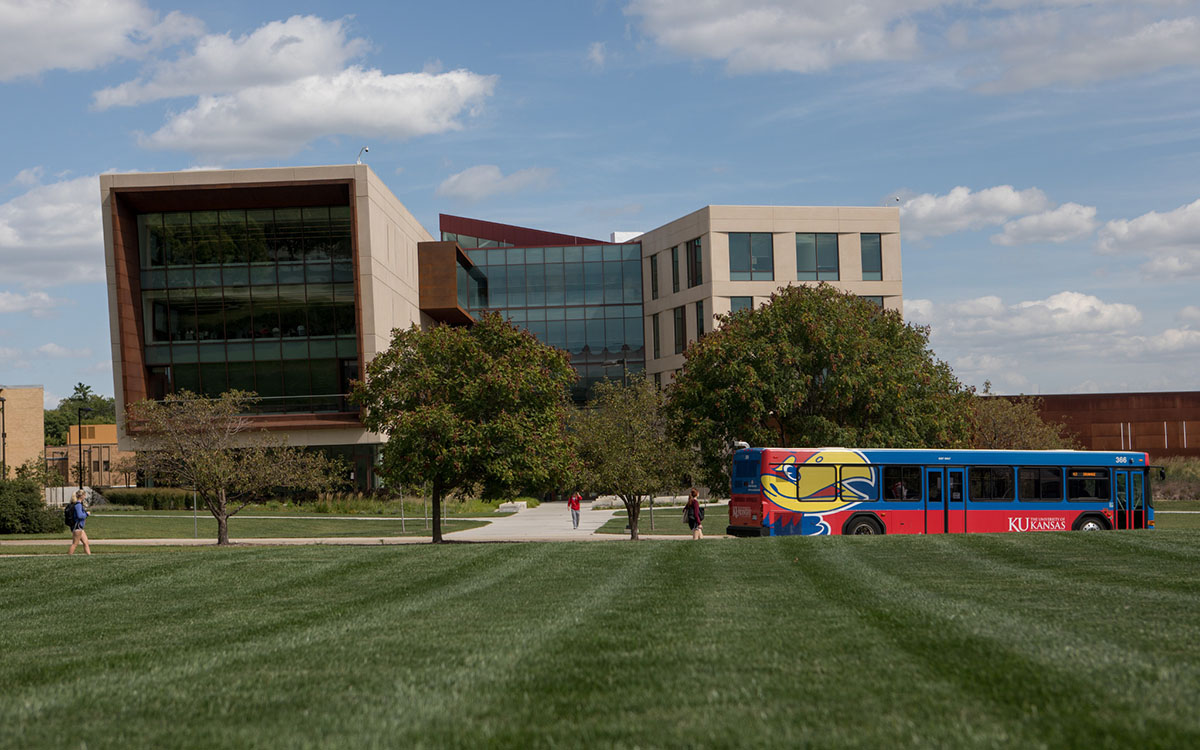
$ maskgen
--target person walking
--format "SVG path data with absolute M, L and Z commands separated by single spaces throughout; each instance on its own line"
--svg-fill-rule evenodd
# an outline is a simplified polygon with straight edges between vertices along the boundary
M 685 507 L 684 515 L 687 523 L 692 532 L 692 536 L 693 540 L 697 540 L 702 539 L 703 535 L 702 524 L 704 516 L 704 510 L 700 505 L 698 499 L 698 492 L 695 488 L 691 488 L 689 492 L 689 498 Z
M 77 490 L 72 503 L 73 516 L 74 520 L 70 526 L 72 533 L 72 542 L 69 549 L 69 555 L 73 555 L 79 543 L 82 542 L 86 554 L 91 555 L 89 540 L 84 527 L 89 514 L 83 504 L 86 493 L 82 490 Z
M 574 529 L 578 529 L 580 518 L 580 511 L 582 498 L 580 492 L 576 491 L 568 498 L 568 506 L 571 516 Z

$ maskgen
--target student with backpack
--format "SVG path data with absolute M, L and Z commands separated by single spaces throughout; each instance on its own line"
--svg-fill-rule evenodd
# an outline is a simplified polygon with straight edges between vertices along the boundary
M 68 555 L 73 555 L 78 544 L 82 541 L 86 555 L 91 555 L 89 540 L 84 528 L 86 520 L 89 515 L 83 503 L 86 493 L 82 490 L 77 490 L 72 501 L 64 508 L 64 521 L 72 531 L 73 536 Z
M 693 540 L 698 540 L 703 538 L 702 524 L 704 517 L 704 508 L 698 503 L 698 492 L 695 488 L 691 488 L 689 494 L 689 498 L 685 507 L 684 513 L 684 517 L 687 524 L 692 531 L 692 536 Z

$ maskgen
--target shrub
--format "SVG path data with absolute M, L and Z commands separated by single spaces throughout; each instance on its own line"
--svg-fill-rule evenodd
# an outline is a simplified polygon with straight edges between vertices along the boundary
M 192 491 L 174 488 L 132 488 L 130 489 L 111 489 L 105 492 L 105 497 L 109 503 L 116 505 L 141 507 L 146 510 L 190 510 L 192 506 Z
M 46 507 L 42 488 L 32 479 L 23 478 L 5 481 L 0 479 L 0 534 L 39 533 L 48 533 L 60 531 L 64 528 L 61 512 Z

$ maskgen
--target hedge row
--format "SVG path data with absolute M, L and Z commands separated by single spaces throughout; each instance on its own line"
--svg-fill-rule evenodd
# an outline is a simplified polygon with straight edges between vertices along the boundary
M 189 490 L 172 488 L 132 488 L 130 489 L 111 489 L 104 492 L 105 498 L 110 504 L 140 507 L 147 510 L 191 510 L 193 493 Z
M 0 534 L 37 533 L 51 533 L 65 529 L 61 510 L 46 508 L 42 488 L 35 481 L 24 479 L 0 480 Z

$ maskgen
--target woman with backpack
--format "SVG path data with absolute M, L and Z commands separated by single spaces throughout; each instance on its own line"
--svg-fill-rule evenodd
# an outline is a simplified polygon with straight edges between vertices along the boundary
M 73 555 L 78 544 L 82 541 L 86 555 L 91 555 L 89 540 L 84 525 L 89 514 L 83 504 L 86 493 L 82 490 L 77 490 L 72 502 L 69 506 L 70 510 L 69 517 L 73 519 L 69 526 L 73 534 L 73 539 L 69 549 L 69 555 Z
M 685 519 L 692 532 L 692 536 L 693 540 L 698 540 L 703 538 L 702 524 L 704 516 L 704 512 L 698 501 L 698 492 L 695 488 L 691 488 L 689 494 L 689 498 L 685 507 Z

